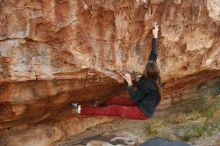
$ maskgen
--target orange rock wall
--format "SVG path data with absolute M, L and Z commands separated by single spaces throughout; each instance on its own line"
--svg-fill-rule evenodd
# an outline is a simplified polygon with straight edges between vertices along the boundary
M 164 101 L 170 102 L 174 100 L 187 94 L 187 98 L 195 97 L 202 88 L 198 88 L 210 80 L 217 80 L 212 87 L 215 88 L 219 86 L 220 66 L 220 2 L 217 0 L 199 0 L 195 1 L 189 0 L 114 0 L 79 0 L 32 0 L 0 0 L 0 7 L 0 107 L 1 111 L 0 116 L 0 129 L 22 124 L 23 123 L 37 123 L 49 117 L 55 112 L 65 107 L 72 100 L 82 102 L 86 102 L 92 99 L 100 99 L 117 93 L 121 90 L 123 85 L 119 84 L 120 76 L 116 73 L 119 71 L 127 71 L 141 73 L 148 58 L 152 34 L 151 33 L 152 24 L 156 21 L 160 24 L 160 32 L 158 42 L 159 53 L 158 64 L 161 70 L 161 74 L 164 81 L 163 96 Z

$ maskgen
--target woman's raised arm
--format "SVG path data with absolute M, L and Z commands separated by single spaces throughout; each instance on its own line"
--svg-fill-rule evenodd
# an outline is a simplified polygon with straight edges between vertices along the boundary
M 150 52 L 149 60 L 151 60 L 156 62 L 158 54 L 157 53 L 157 40 L 159 28 L 157 27 L 160 27 L 156 24 L 154 24 L 154 27 L 152 31 L 153 35 L 151 47 L 151 54 Z

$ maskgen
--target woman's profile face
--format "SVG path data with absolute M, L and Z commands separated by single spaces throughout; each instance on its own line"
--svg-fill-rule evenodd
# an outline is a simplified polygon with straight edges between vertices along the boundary
M 135 76 L 135 80 L 138 81 L 139 81 L 142 75 L 140 74 L 139 74 Z

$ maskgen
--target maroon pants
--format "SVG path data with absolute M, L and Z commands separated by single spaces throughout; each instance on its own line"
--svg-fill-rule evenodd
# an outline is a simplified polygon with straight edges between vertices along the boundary
M 109 100 L 103 103 L 96 107 L 92 106 L 81 106 L 81 115 L 85 115 L 104 116 L 116 116 L 131 119 L 135 119 L 144 120 L 148 119 L 148 115 L 147 117 L 130 98 L 122 97 L 114 97 Z

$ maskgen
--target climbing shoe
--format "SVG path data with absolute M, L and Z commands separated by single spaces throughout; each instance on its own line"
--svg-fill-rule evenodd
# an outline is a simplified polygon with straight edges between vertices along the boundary
M 81 105 L 77 103 L 72 102 L 71 105 L 72 109 L 76 110 L 78 114 L 79 113 L 81 112 Z

